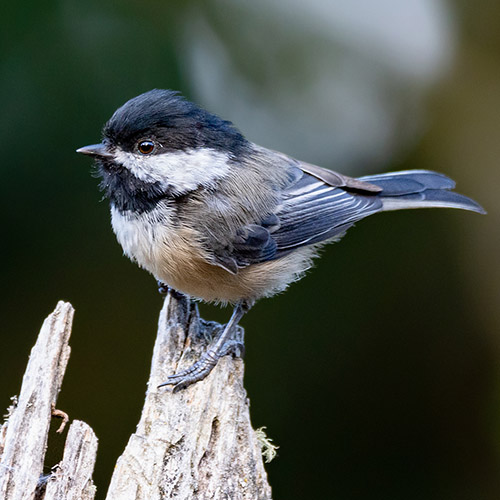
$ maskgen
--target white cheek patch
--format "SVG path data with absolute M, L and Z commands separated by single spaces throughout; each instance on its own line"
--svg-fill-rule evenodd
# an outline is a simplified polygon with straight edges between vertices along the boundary
M 194 149 L 186 151 L 169 152 L 161 154 L 148 156 L 124 151 L 117 149 L 115 153 L 115 159 L 142 181 L 152 183 L 157 182 L 170 187 L 179 194 L 195 189 L 201 185 L 210 185 L 227 174 L 230 168 L 228 154 L 211 149 Z

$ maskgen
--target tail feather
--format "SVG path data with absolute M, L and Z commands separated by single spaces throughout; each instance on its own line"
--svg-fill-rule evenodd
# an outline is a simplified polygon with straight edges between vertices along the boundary
M 475 201 L 463 195 L 451 191 L 455 186 L 454 181 L 442 174 L 424 170 L 412 170 L 362 177 L 361 180 L 377 185 L 383 189 L 379 194 L 383 204 L 382 211 L 431 207 L 444 207 L 462 209 L 485 214 L 484 209 Z

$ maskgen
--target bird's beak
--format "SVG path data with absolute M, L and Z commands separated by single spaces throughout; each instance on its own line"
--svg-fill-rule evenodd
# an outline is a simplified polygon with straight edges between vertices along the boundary
M 101 144 L 95 144 L 83 147 L 76 150 L 77 153 L 79 153 L 95 157 L 108 158 L 113 156 L 108 150 L 105 144 L 99 143 Z

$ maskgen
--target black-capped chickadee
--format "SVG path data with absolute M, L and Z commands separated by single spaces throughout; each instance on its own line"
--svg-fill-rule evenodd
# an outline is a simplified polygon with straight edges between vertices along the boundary
M 417 170 L 372 175 L 356 179 L 307 163 L 259 146 L 249 141 L 230 123 L 186 100 L 171 90 L 153 90 L 130 100 L 117 110 L 104 127 L 102 143 L 81 148 L 76 151 L 95 158 L 102 189 L 110 201 L 113 230 L 126 255 L 171 288 L 205 301 L 235 304 L 229 323 L 198 362 L 186 370 L 169 377 L 165 385 L 172 385 L 178 390 L 206 377 L 221 357 L 237 349 L 238 343 L 234 337 L 238 322 L 257 299 L 274 295 L 302 276 L 323 244 L 339 240 L 354 223 L 376 212 L 425 207 L 450 207 L 484 213 L 484 209 L 471 199 L 451 191 L 456 184 L 448 177 L 431 171 Z

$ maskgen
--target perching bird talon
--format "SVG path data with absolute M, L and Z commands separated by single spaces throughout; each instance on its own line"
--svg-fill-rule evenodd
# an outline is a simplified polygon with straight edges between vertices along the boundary
M 160 295 L 164 297 L 170 293 L 174 298 L 181 299 L 185 297 L 183 293 L 176 290 L 160 280 L 157 280 L 158 291 Z
M 157 280 L 158 292 L 160 295 L 165 296 L 168 294 L 169 290 L 169 286 L 163 282 L 159 280 Z
M 220 358 L 226 355 L 231 354 L 238 357 L 243 357 L 245 350 L 244 345 L 243 330 L 238 328 L 238 324 L 243 316 L 252 306 L 252 302 L 242 301 L 235 306 L 235 308 L 229 322 L 218 336 L 215 341 L 196 363 L 182 371 L 168 377 L 166 382 L 159 385 L 158 387 L 162 387 L 168 385 L 173 385 L 173 393 L 183 389 L 196 382 L 205 379 L 217 364 Z
M 217 364 L 220 358 L 227 355 L 243 358 L 245 351 L 245 347 L 243 342 L 239 340 L 231 340 L 224 344 L 219 354 L 210 350 L 203 354 L 199 361 L 182 371 L 168 377 L 167 382 L 161 384 L 157 387 L 162 387 L 168 385 L 173 385 L 173 392 L 176 392 L 189 386 L 190 385 L 207 377 Z
M 244 358 L 245 354 L 245 346 L 243 341 L 235 340 L 229 340 L 225 345 L 220 357 L 227 355 L 233 355 L 233 357 Z
M 209 351 L 204 354 L 200 360 L 188 368 L 176 374 L 169 376 L 166 382 L 157 386 L 160 387 L 170 385 L 174 386 L 172 390 L 174 393 L 189 386 L 190 385 L 207 377 L 216 365 L 218 361 L 219 357 L 214 355 Z

